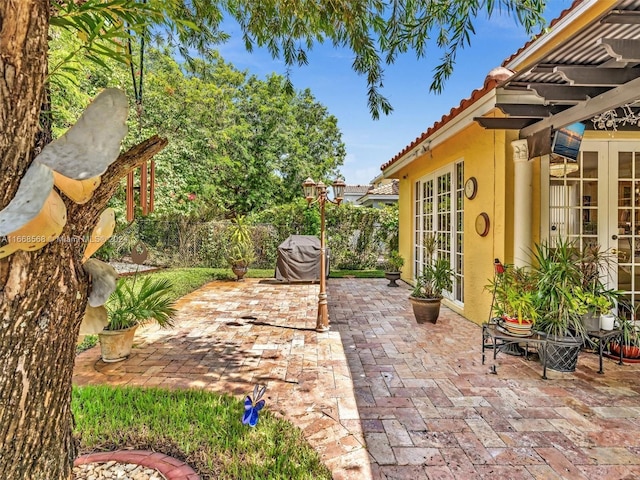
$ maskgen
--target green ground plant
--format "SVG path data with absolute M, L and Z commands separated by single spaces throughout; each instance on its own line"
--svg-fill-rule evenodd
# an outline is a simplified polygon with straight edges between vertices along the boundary
M 145 449 L 162 452 L 187 462 L 197 471 L 203 480 L 260 479 L 331 480 L 331 474 L 318 455 L 305 440 L 301 431 L 289 422 L 273 415 L 269 410 L 269 402 L 261 412 L 257 426 L 252 429 L 240 423 L 244 409 L 242 401 L 231 396 L 196 390 L 173 390 L 104 386 L 87 386 L 73 388 L 72 407 L 75 420 L 75 435 L 80 441 L 80 451 L 86 453 L 98 450 L 125 448 Z

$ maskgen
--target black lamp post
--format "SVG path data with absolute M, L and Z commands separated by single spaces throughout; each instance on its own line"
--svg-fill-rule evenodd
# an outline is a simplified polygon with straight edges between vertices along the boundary
M 320 289 L 318 301 L 318 306 L 316 330 L 322 332 L 329 330 L 329 325 L 328 310 L 326 288 L 326 258 L 325 235 L 325 203 L 328 201 L 337 205 L 341 203 L 344 195 L 345 183 L 342 179 L 337 179 L 333 184 L 334 201 L 327 197 L 327 186 L 321 180 L 317 184 L 311 178 L 307 178 L 303 183 L 304 194 L 308 204 L 318 203 L 320 210 L 321 221 L 320 236 L 320 248 L 321 252 L 320 271 Z

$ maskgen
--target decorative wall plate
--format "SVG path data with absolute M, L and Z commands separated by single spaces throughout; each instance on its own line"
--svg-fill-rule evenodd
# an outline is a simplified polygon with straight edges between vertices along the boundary
M 475 227 L 477 234 L 482 237 L 486 236 L 489 232 L 490 226 L 490 222 L 488 214 L 482 211 L 477 217 L 475 223 Z

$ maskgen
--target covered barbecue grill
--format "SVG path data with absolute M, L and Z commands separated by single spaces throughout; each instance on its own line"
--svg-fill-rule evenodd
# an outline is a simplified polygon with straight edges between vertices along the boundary
M 319 281 L 320 269 L 320 241 L 316 236 L 302 235 L 292 235 L 279 245 L 275 276 L 276 280 L 289 282 L 300 281 Z M 329 273 L 329 249 L 327 249 L 326 273 L 327 277 Z

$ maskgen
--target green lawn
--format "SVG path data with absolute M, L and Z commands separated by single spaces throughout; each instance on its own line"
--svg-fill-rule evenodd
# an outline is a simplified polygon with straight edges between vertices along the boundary
M 384 270 L 377 270 L 372 269 L 368 270 L 332 270 L 330 273 L 330 278 L 344 278 L 348 277 L 363 278 L 384 278 Z
M 206 283 L 216 280 L 225 280 L 230 281 L 236 278 L 230 268 L 172 268 L 152 272 L 144 275 L 151 275 L 156 278 L 165 278 L 170 280 L 173 285 L 173 291 L 172 296 L 175 300 L 195 290 Z M 270 270 L 254 269 L 250 268 L 246 276 L 252 278 L 262 278 L 273 277 L 274 272 Z M 126 276 L 127 281 L 134 282 L 134 276 Z
M 244 409 L 242 401 L 230 396 L 195 390 L 169 390 L 103 386 L 74 387 L 72 407 L 76 424 L 75 431 L 80 440 L 81 453 L 130 447 L 162 452 L 188 462 L 204 480 L 223 479 L 331 479 L 330 471 L 322 463 L 318 455 L 305 440 L 300 430 L 289 422 L 277 418 L 269 412 L 269 402 L 260 413 L 258 425 L 254 428 L 241 424 Z

